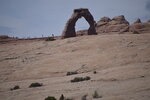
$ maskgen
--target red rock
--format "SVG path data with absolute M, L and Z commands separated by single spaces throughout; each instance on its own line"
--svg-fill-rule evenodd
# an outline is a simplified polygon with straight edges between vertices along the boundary
M 141 23 L 141 20 L 138 18 L 134 23 L 134 24 Z
M 63 39 L 64 38 L 75 37 L 76 36 L 75 27 L 76 22 L 79 18 L 84 17 L 89 24 L 90 26 L 88 30 L 88 35 L 93 35 L 97 34 L 95 28 L 95 22 L 93 17 L 89 11 L 88 9 L 82 8 L 78 8 L 80 9 L 75 9 L 74 12 L 71 17 L 67 22 L 64 30 L 62 34 Z

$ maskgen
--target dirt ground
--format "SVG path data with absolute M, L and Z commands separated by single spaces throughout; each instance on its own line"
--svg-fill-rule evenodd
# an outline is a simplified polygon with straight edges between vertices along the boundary
M 75 100 L 81 100 L 82 96 L 87 95 L 87 100 L 93 100 L 92 96 L 96 90 L 102 98 L 98 98 L 94 100 L 150 100 L 150 36 L 149 32 L 144 34 L 122 34 L 102 35 L 98 35 L 84 36 L 59 40 L 54 41 L 34 40 L 19 40 L 10 42 L 6 42 L 0 43 L 0 100 L 43 100 L 49 96 L 55 96 L 58 100 L 62 93 L 66 98 L 71 98 Z M 76 77 L 84 77 L 86 76 L 91 77 L 91 80 L 79 82 L 72 83 L 69 81 Z M 29 88 L 29 85 L 35 82 L 43 83 L 43 87 Z M 79 74 L 66 76 L 66 72 L 77 71 Z M 11 91 L 10 88 L 12 88 L 16 85 L 19 85 L 21 89 Z M 96 70 L 96 74 L 92 73 Z

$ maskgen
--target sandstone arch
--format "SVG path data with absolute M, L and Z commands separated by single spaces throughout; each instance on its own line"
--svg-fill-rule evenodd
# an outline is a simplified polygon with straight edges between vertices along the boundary
M 71 17 L 67 22 L 64 30 L 62 34 L 63 39 L 64 38 L 75 37 L 76 35 L 75 29 L 75 25 L 78 19 L 82 17 L 84 17 L 89 24 L 90 26 L 88 30 L 88 35 L 96 35 L 97 34 L 95 28 L 95 22 L 93 17 L 89 11 L 88 9 L 84 8 L 80 8 L 78 9 L 74 9 L 74 11 Z

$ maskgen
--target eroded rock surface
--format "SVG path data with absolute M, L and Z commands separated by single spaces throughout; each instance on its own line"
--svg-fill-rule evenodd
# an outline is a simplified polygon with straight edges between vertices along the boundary
M 88 35 L 93 35 L 97 34 L 95 28 L 95 22 L 93 17 L 89 11 L 88 9 L 82 8 L 78 8 L 80 9 L 75 9 L 71 17 L 67 22 L 64 30 L 62 34 L 63 39 L 64 38 L 75 37 L 76 36 L 75 27 L 76 22 L 79 18 L 84 17 L 89 24 L 90 26 L 88 30 Z
M 134 23 L 130 25 L 130 30 L 128 31 L 132 32 L 145 33 L 149 33 L 150 31 L 150 22 L 149 21 L 145 22 L 142 23 L 140 20 L 141 19 L 137 19 Z
M 107 17 L 103 17 L 103 18 L 99 20 L 101 21 L 98 21 L 96 28 L 97 33 L 102 33 L 117 32 L 127 32 L 129 29 L 129 23 L 122 14 L 121 16 L 114 17 L 111 21 L 111 19 Z

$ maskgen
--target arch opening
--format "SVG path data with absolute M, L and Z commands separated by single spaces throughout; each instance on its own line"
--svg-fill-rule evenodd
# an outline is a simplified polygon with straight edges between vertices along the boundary
M 97 34 L 95 28 L 95 22 L 93 17 L 89 11 L 90 10 L 83 8 L 79 8 L 81 9 L 75 9 L 74 12 L 71 17 L 67 22 L 64 30 L 62 34 L 63 39 L 64 38 L 75 37 L 76 35 L 75 27 L 76 23 L 78 20 L 79 19 L 82 17 L 86 18 L 85 19 L 88 23 L 89 24 L 88 35 L 96 35 Z

